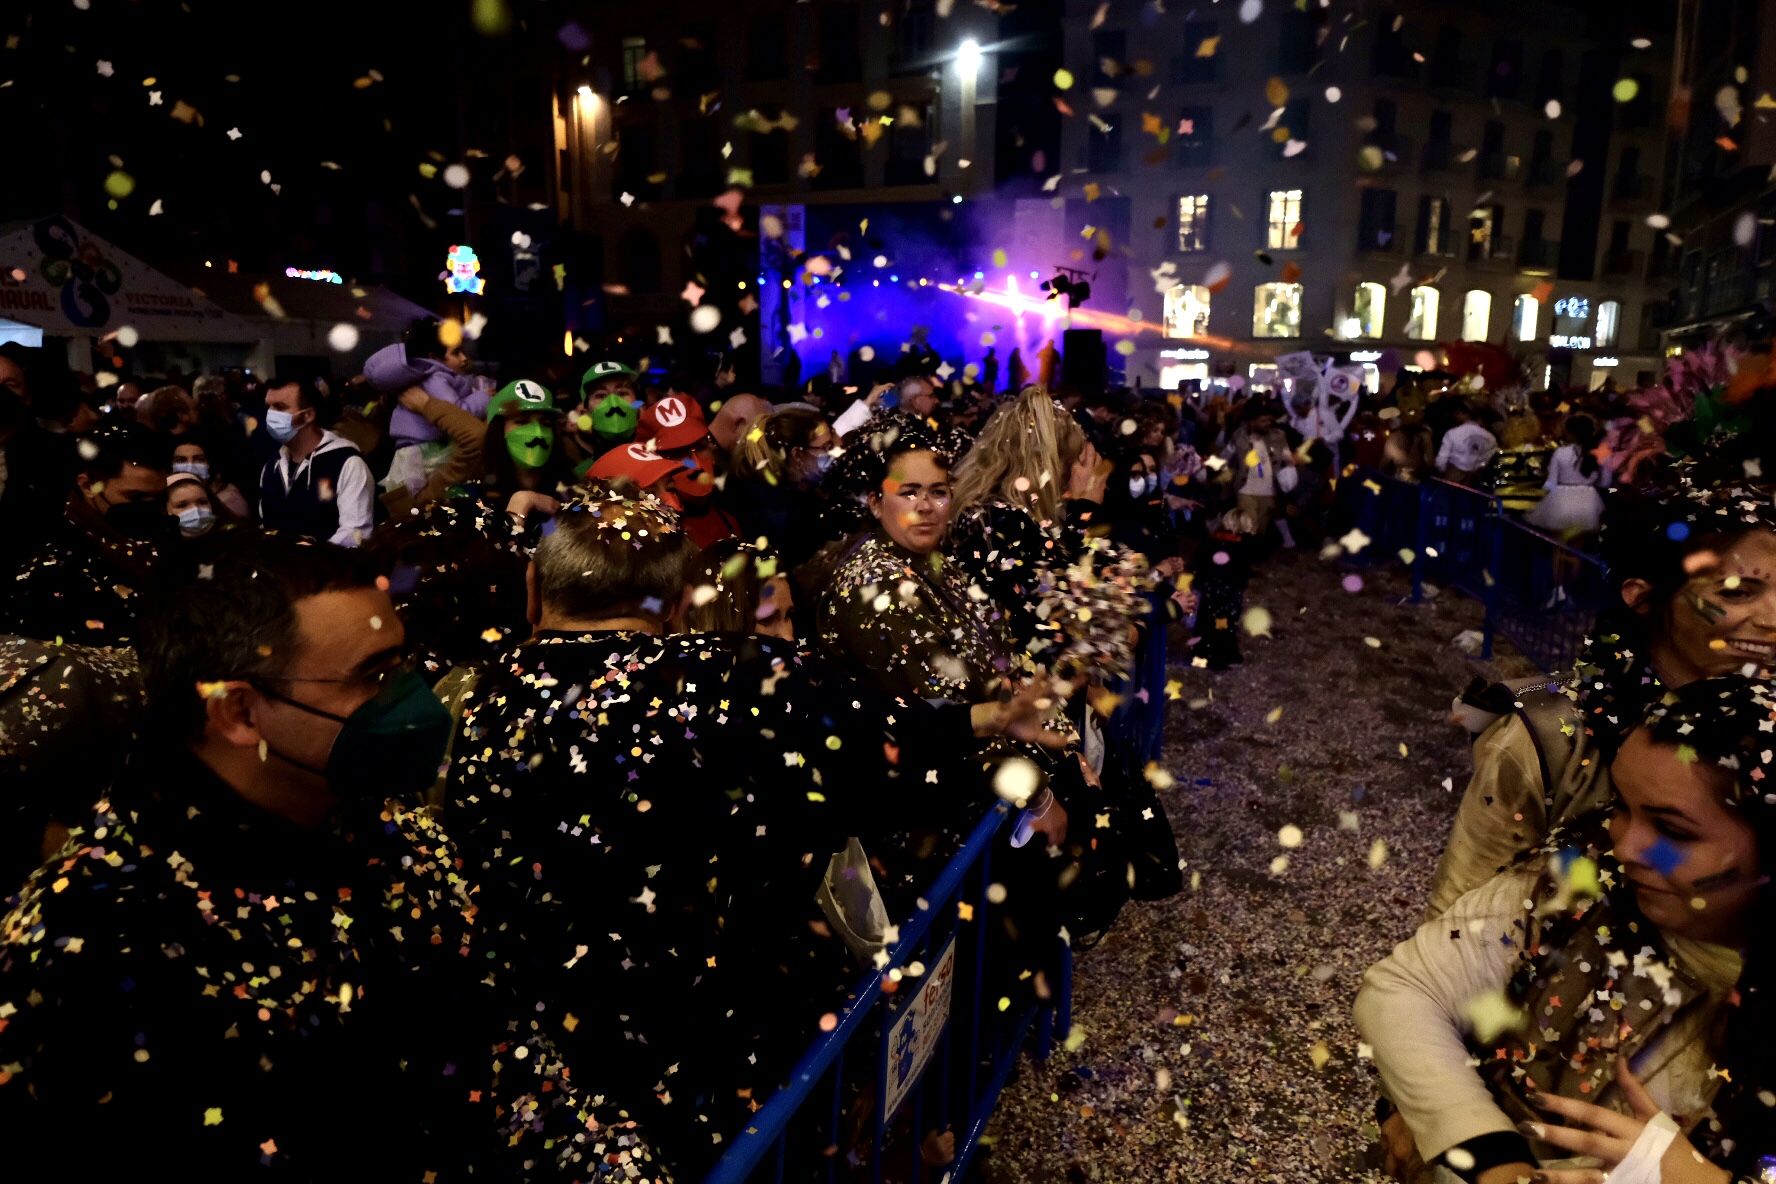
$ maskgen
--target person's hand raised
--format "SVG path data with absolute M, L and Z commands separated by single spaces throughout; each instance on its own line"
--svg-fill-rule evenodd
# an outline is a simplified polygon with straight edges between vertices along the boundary
M 1099 504 L 1103 502 L 1108 473 L 1095 446 L 1088 442 L 1071 468 L 1065 496 L 1070 500 L 1083 500 Z
M 1538 1107 L 1578 1125 L 1562 1126 L 1540 1123 L 1521 1123 L 1518 1128 L 1525 1134 L 1574 1153 L 1601 1159 L 1606 1169 L 1614 1169 L 1627 1159 L 1652 1121 L 1671 1122 L 1629 1068 L 1626 1056 L 1617 1056 L 1616 1081 L 1633 1110 L 1630 1116 L 1597 1105 L 1539 1092 L 1530 1098 Z M 1681 1131 L 1676 1133 L 1660 1156 L 1655 1175 L 1661 1184 L 1731 1184 L 1731 1173 L 1705 1160 Z M 1536 1184 L 1601 1184 L 1607 1178 L 1605 1169 L 1545 1169 L 1535 1174 Z

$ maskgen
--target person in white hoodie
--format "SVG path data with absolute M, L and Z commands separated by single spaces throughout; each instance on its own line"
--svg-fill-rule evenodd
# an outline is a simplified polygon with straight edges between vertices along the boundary
M 273 379 L 266 390 L 266 431 L 281 445 L 278 454 L 266 463 L 260 475 L 259 519 L 268 528 L 348 547 L 358 546 L 372 531 L 376 486 L 368 465 L 355 447 L 319 424 L 319 393 L 307 381 Z

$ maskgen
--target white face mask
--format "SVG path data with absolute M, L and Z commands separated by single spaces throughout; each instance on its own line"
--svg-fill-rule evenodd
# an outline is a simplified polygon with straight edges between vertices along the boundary
M 288 443 L 300 429 L 295 425 L 293 413 L 277 409 L 273 409 L 266 412 L 265 424 L 268 434 L 278 443 Z
M 198 537 L 208 532 L 214 524 L 214 514 L 210 508 L 203 506 L 194 506 L 180 512 L 177 516 L 182 536 L 189 538 Z
M 203 462 L 175 462 L 172 466 L 173 472 L 190 474 L 201 480 L 207 480 L 210 474 L 210 468 L 208 464 Z
M 1144 475 L 1134 475 L 1129 478 L 1129 488 L 1131 497 L 1138 499 L 1148 496 L 1158 487 L 1158 477 L 1154 473 Z

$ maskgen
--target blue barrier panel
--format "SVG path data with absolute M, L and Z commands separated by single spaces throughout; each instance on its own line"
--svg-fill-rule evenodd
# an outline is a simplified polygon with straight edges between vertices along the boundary
M 1414 601 L 1419 600 L 1425 581 L 1464 592 L 1483 602 L 1483 657 L 1491 658 L 1494 635 L 1501 633 L 1545 671 L 1565 670 L 1573 662 L 1608 589 L 1607 574 L 1600 560 L 1535 530 L 1505 511 L 1500 500 L 1491 493 L 1433 478 L 1415 484 L 1367 470 L 1353 470 L 1341 479 L 1337 493 L 1337 531 L 1360 530 L 1371 542 L 1360 552 L 1343 556 L 1343 562 L 1364 566 L 1403 561 L 1400 551 L 1410 551 Z
M 880 1184 L 891 1161 L 895 1180 L 962 1179 L 979 1148 L 981 1132 L 1033 1028 L 1045 1057 L 1052 1031 L 1070 1026 L 1071 950 L 1061 942 L 1050 1002 L 1034 998 L 1020 1006 L 1005 1006 L 987 959 L 987 931 L 999 908 L 990 898 L 992 848 L 1014 812 L 1002 802 L 988 812 L 922 898 L 923 907 L 901 926 L 884 970 L 865 976 L 831 1030 L 817 1038 L 776 1093 L 765 1102 L 706 1178 L 706 1184 L 854 1179 L 863 1171 Z M 925 1135 L 942 1129 L 956 1135 L 954 1159 L 928 1170 L 918 1153 Z

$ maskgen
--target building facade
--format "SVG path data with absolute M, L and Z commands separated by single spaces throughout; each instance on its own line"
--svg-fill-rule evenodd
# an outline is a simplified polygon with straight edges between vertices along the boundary
M 1688 48 L 1691 66 L 1681 81 L 1692 97 L 1680 142 L 1673 147 L 1667 171 L 1671 215 L 1670 242 L 1678 264 L 1667 279 L 1660 324 L 1667 350 L 1683 349 L 1721 335 L 1741 333 L 1763 316 L 1776 292 L 1776 135 L 1776 124 L 1768 120 L 1776 78 L 1776 0 L 1722 0 L 1718 3 L 1679 5 L 1677 34 Z
M 1129 378 L 1162 385 L 1259 368 L 1280 354 L 1305 349 L 1371 362 L 1391 348 L 1409 365 L 1427 365 L 1437 342 L 1463 340 L 1500 343 L 1523 359 L 1529 382 L 1599 386 L 1613 371 L 1624 384 L 1657 365 L 1659 345 L 1650 321 L 1657 234 L 1646 218 L 1660 208 L 1670 28 L 1625 33 L 1622 18 L 1579 3 L 1403 4 L 1359 22 L 1326 11 L 1273 5 L 1248 24 L 1233 6 L 1201 9 L 1156 39 L 1135 19 L 1094 21 L 1094 0 L 1069 0 L 1065 60 L 1095 118 L 1064 123 L 1065 191 L 1096 195 L 1087 208 L 1055 207 L 1055 240 L 1077 241 L 1085 226 L 1111 227 L 1114 244 L 1095 290 L 1128 303 L 1129 315 L 1148 328 L 1130 337 Z

